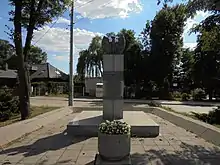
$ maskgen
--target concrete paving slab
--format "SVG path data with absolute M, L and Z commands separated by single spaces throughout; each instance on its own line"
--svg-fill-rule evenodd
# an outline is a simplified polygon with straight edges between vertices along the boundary
M 102 121 L 103 120 L 101 111 L 83 111 L 72 120 L 67 126 L 67 133 L 72 135 L 79 136 L 87 136 L 91 137 L 98 136 L 98 126 Z M 124 111 L 123 113 L 124 117 L 124 121 L 131 125 L 131 131 L 132 136 L 139 137 L 155 137 L 159 135 L 159 125 L 152 120 L 147 114 L 141 111 Z
M 0 164 L 7 163 L 3 160 L 8 156 L 9 163 L 23 155 L 23 162 L 27 159 L 26 163 L 20 164 L 22 163 L 15 164 L 17 165 L 53 165 L 57 164 L 64 165 L 94 165 L 95 157 L 91 156 L 97 152 L 97 138 L 85 138 L 68 136 L 62 133 L 64 130 L 68 121 L 74 118 L 75 114 L 72 114 L 62 117 L 55 122 L 47 125 L 43 128 L 23 138 L 23 141 L 18 141 L 14 144 L 4 149 L 3 153 L 0 150 Z M 181 164 L 186 165 L 219 165 L 220 155 L 220 149 L 219 147 L 208 142 L 194 134 L 163 119 L 152 114 L 146 114 L 153 120 L 160 125 L 160 135 L 155 138 L 132 138 L 133 143 L 131 157 L 133 165 L 150 165 L 159 163 L 161 165 L 177 165 Z M 50 146 L 45 150 L 38 149 L 33 152 L 32 150 L 28 149 L 34 146 L 45 144 L 45 139 Z M 28 157 L 32 155 L 38 155 L 41 154 L 46 154 L 36 163 L 34 159 L 30 160 Z M 161 144 L 156 144 L 156 141 L 168 141 L 171 146 L 165 146 Z M 68 158 L 70 154 L 74 157 L 74 155 L 79 155 L 75 163 L 73 159 Z M 70 152 L 65 155 L 62 161 L 58 159 L 63 155 L 63 151 Z M 173 146 L 176 151 L 171 151 Z M 68 143 L 70 139 L 72 143 Z M 53 144 L 59 143 L 59 145 L 55 145 Z M 81 146 L 77 148 L 73 146 Z M 15 165 L 14 162 L 10 165 Z

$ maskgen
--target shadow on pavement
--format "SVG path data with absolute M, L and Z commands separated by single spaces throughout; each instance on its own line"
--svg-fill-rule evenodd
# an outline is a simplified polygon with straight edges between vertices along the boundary
M 67 135 L 66 131 L 64 131 L 64 132 L 50 136 L 36 140 L 34 143 L 27 145 L 11 148 L 6 149 L 0 152 L 0 155 L 5 154 L 9 156 L 12 156 L 18 154 L 23 154 L 25 158 L 26 157 L 37 155 L 44 153 L 48 151 L 53 151 L 58 150 L 83 141 L 89 138 L 84 137 L 74 137 Z
M 184 143 L 183 142 L 180 146 L 181 150 L 176 151 L 158 150 L 149 150 L 144 154 L 142 154 L 136 153 L 132 155 L 132 161 L 134 165 L 143 165 L 149 162 L 153 163 L 152 162 L 156 165 L 219 165 L 220 155 L 220 151 L 216 148 L 208 149 L 202 146 L 195 146 Z
M 160 150 L 154 150 L 154 149 L 146 151 L 142 154 L 138 153 L 135 153 L 131 155 L 132 163 L 132 165 L 146 165 L 150 164 L 159 165 L 219 165 L 220 155 L 220 150 L 216 147 L 208 149 L 202 146 L 195 146 L 184 143 L 183 142 L 180 146 L 181 150 L 175 151 L 168 151 L 164 149 Z M 94 165 L 94 161 L 90 162 L 85 165 Z
M 158 150 L 150 149 L 150 145 L 148 150 L 144 153 L 135 153 L 131 155 L 133 165 L 143 165 L 147 164 L 164 165 L 219 165 L 220 156 L 220 152 L 219 148 L 215 147 L 209 148 L 205 146 L 195 145 L 190 145 L 185 143 L 181 143 L 178 147 L 178 150 L 174 151 L 169 151 L 164 149 Z M 3 154 L 11 155 L 12 156 L 18 154 L 22 154 L 27 157 L 40 154 L 49 151 L 58 150 L 66 147 L 72 144 L 78 143 L 83 141 L 88 138 L 81 138 L 77 137 L 75 138 L 66 135 L 66 131 L 62 133 L 53 135 L 48 137 L 42 138 L 38 140 L 32 144 L 24 146 L 16 147 L 7 149 L 1 152 L 0 151 L 0 155 Z M 59 164 L 68 164 L 68 160 L 64 160 L 66 161 L 59 162 Z M 94 160 L 86 164 L 87 165 L 94 165 Z M 38 164 L 43 164 L 46 162 L 42 162 Z

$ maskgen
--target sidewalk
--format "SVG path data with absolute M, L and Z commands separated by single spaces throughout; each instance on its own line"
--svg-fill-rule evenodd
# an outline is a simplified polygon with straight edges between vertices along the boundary
M 27 134 L 37 130 L 50 123 L 54 122 L 59 119 L 71 113 L 72 112 L 71 108 L 67 107 L 66 107 L 56 110 L 40 115 L 33 118 L 22 121 L 0 128 L 0 148 L 1 148 L 10 142 L 11 142 Z

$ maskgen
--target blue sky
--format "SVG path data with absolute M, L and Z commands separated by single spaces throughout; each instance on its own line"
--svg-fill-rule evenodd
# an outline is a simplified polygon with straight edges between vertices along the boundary
M 74 73 L 76 67 L 78 56 L 79 51 L 88 47 L 88 45 L 93 37 L 96 35 L 100 35 L 105 34 L 109 32 L 119 32 L 122 28 L 131 29 L 135 31 L 138 36 L 144 27 L 147 20 L 152 20 L 156 14 L 156 12 L 160 10 L 161 5 L 157 6 L 156 0 L 75 0 L 75 25 L 74 36 L 75 34 L 74 43 L 75 52 L 74 55 Z M 69 72 L 69 64 L 68 60 L 69 52 L 69 10 L 59 18 L 53 20 L 57 23 L 50 29 L 51 24 L 49 24 L 39 31 L 35 31 L 33 40 L 32 44 L 35 44 L 40 47 L 47 52 L 48 56 L 48 62 L 62 70 L 67 73 Z M 0 11 L 0 38 L 3 39 L 10 40 L 5 32 L 7 29 L 4 25 L 7 25 L 13 28 L 13 24 L 8 21 L 8 13 L 11 9 L 11 6 L 8 5 L 8 0 L 1 0 Z M 189 36 L 187 32 L 194 24 L 199 22 L 207 16 L 207 13 L 199 12 L 195 18 L 187 20 L 185 28 L 184 37 L 184 46 L 191 48 L 195 46 L 196 42 L 196 35 L 191 35 Z M 174 0 L 173 5 L 182 1 L 180 0 Z

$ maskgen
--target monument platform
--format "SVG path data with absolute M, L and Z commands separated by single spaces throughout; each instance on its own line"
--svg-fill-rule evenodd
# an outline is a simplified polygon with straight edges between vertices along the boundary
M 75 117 L 67 126 L 67 133 L 71 135 L 77 136 L 96 137 L 98 136 L 98 125 L 102 122 L 103 118 L 102 115 L 102 111 L 83 111 Z M 136 137 L 157 137 L 159 134 L 159 125 L 152 120 L 147 114 L 142 111 L 124 111 L 123 114 L 123 121 L 127 122 L 131 127 L 131 136 Z

